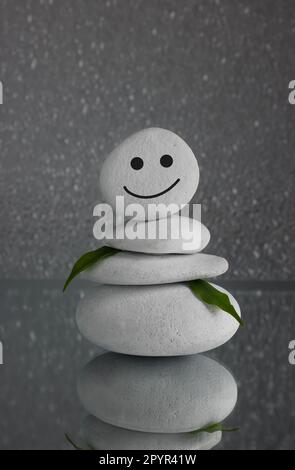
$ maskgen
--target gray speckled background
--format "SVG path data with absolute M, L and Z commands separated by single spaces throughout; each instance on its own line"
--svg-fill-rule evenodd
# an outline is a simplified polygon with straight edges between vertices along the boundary
M 122 138 L 145 126 L 162 126 L 177 132 L 189 142 L 198 156 L 201 168 L 201 181 L 196 199 L 203 204 L 203 219 L 212 232 L 211 251 L 228 257 L 232 265 L 227 278 L 244 279 L 294 279 L 295 226 L 294 221 L 294 144 L 295 107 L 288 105 L 288 84 L 294 77 L 295 10 L 293 0 L 232 1 L 228 0 L 116 0 L 0 0 L 0 78 L 4 85 L 4 103 L 0 108 L 0 206 L 1 228 L 0 278 L 63 278 L 73 260 L 85 250 L 95 245 L 92 234 L 92 211 L 98 196 L 98 173 L 102 159 Z
M 200 185 L 195 200 L 203 204 L 203 220 L 213 235 L 208 251 L 228 257 L 231 267 L 225 277 L 241 304 L 247 327 L 215 353 L 234 371 L 240 387 L 238 406 L 229 423 L 241 427 L 239 434 L 224 435 L 221 448 L 294 448 L 295 422 L 294 394 L 295 370 L 288 362 L 288 342 L 295 338 L 294 309 L 295 249 L 294 186 L 295 108 L 288 103 L 288 83 L 295 78 L 295 4 L 293 0 L 72 0 L 0 0 L 0 78 L 4 87 L 4 104 L 0 106 L 0 338 L 4 347 L 4 365 L 0 365 L 0 448 L 67 448 L 63 433 L 78 427 L 82 414 L 75 392 L 75 371 L 94 354 L 94 348 L 80 338 L 74 323 L 74 313 L 80 292 L 79 282 L 62 297 L 60 286 L 74 260 L 83 252 L 94 246 L 92 210 L 98 199 L 98 175 L 101 163 L 110 150 L 132 132 L 151 125 L 165 127 L 179 133 L 191 146 L 198 157 L 201 171 Z

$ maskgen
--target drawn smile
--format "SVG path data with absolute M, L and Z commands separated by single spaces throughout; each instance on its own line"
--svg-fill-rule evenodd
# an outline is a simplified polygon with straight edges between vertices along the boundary
M 166 189 L 156 194 L 148 195 L 141 195 L 134 193 L 131 191 L 125 186 L 123 188 L 125 191 L 126 192 L 130 195 L 138 198 L 145 199 L 155 198 L 163 195 L 174 188 L 178 183 L 179 183 L 180 179 L 179 177 L 173 184 Z

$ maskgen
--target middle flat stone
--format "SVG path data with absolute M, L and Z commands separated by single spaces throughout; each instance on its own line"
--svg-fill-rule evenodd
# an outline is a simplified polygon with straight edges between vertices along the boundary
M 228 263 L 224 258 L 213 255 L 200 253 L 184 255 L 157 255 L 141 254 L 122 251 L 98 263 L 83 273 L 83 278 L 92 281 L 103 284 L 126 285 L 141 285 L 164 284 L 186 281 L 196 279 L 200 279 L 213 278 L 222 274 L 228 270 Z

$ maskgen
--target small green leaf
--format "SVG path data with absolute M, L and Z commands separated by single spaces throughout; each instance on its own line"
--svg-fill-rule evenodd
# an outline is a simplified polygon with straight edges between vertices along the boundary
M 100 248 L 86 253 L 79 258 L 74 265 L 70 274 L 65 283 L 63 288 L 63 292 L 64 292 L 72 280 L 80 273 L 84 271 L 99 261 L 101 261 L 106 258 L 114 255 L 121 251 L 110 247 L 104 246 Z
M 65 437 L 68 442 L 75 448 L 73 449 L 80 450 L 96 450 L 95 448 L 90 445 L 91 444 L 86 443 L 84 444 L 88 447 L 82 447 L 77 445 L 72 438 L 68 433 L 65 433 Z
M 192 280 L 187 283 L 194 295 L 204 302 L 208 304 L 216 306 L 233 316 L 237 320 L 241 326 L 244 326 L 244 323 L 237 312 L 234 307 L 230 302 L 230 300 L 227 294 L 220 291 L 213 286 L 209 283 L 200 279 Z
M 74 441 L 69 434 L 65 433 L 65 437 L 68 442 L 75 448 L 73 449 L 80 450 L 89 450 L 89 449 L 78 446 Z
M 194 434 L 195 435 L 204 432 L 209 433 L 213 433 L 217 431 L 228 432 L 235 432 L 239 430 L 239 428 L 235 427 L 231 427 L 233 428 L 223 426 L 222 423 L 212 423 L 212 424 L 191 432 L 190 434 Z

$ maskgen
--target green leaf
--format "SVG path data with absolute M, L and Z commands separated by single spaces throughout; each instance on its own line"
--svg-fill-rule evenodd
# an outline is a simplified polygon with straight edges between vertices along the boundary
M 68 433 L 65 433 L 65 437 L 68 442 L 75 448 L 73 449 L 80 450 L 96 450 L 95 448 L 90 445 L 91 444 L 86 443 L 84 444 L 88 447 L 82 447 L 77 445 L 72 438 Z
M 89 450 L 89 449 L 78 446 L 74 441 L 69 434 L 65 433 L 65 437 L 68 442 L 75 448 L 73 449 L 80 450 Z
M 194 434 L 195 435 L 204 432 L 209 433 L 213 433 L 217 431 L 228 432 L 235 432 L 239 430 L 239 428 L 235 427 L 229 428 L 231 427 L 226 427 L 221 423 L 212 423 L 212 424 L 191 432 L 190 434 Z
M 79 258 L 74 265 L 70 274 L 65 283 L 63 288 L 63 292 L 64 292 L 72 280 L 79 274 L 98 262 L 103 260 L 110 256 L 112 256 L 119 252 L 120 250 L 105 246 L 100 248 L 86 253 Z
M 233 316 L 237 320 L 242 327 L 244 324 L 234 307 L 230 302 L 230 300 L 227 294 L 220 291 L 214 287 L 209 283 L 203 280 L 198 279 L 196 280 L 192 280 L 187 283 L 194 295 L 204 302 L 208 304 L 216 306 Z

